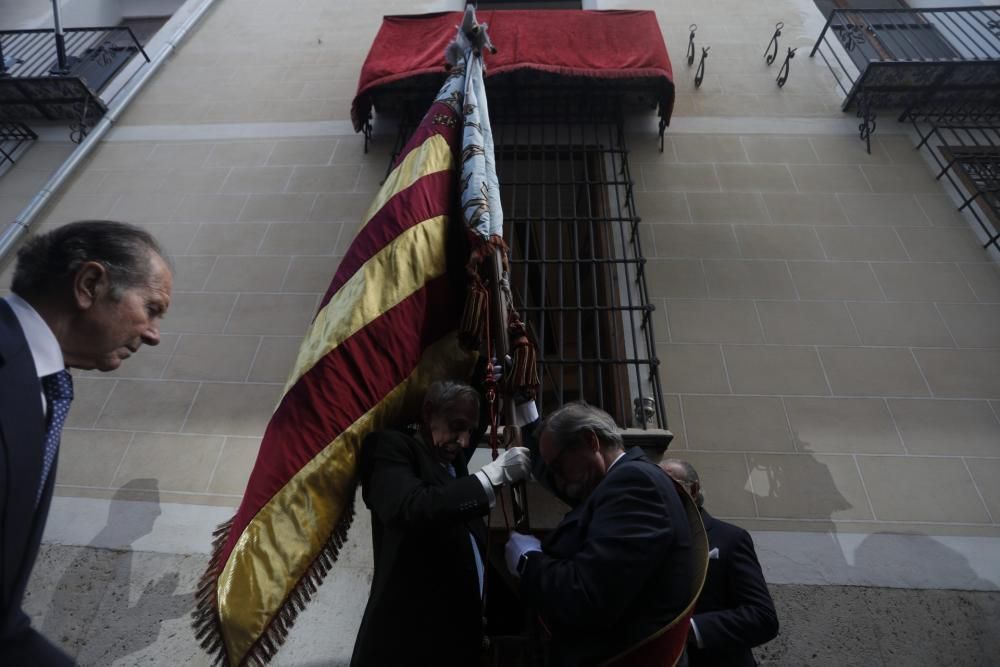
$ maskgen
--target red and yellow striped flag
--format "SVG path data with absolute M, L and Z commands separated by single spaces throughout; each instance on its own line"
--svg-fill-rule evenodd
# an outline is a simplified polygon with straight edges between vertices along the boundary
M 475 356 L 459 347 L 457 332 L 465 291 L 466 232 L 454 213 L 458 207 L 456 170 L 461 146 L 464 67 L 456 67 L 395 164 L 340 265 L 307 332 L 282 397 L 268 425 L 242 502 L 234 518 L 217 530 L 212 559 L 201 584 L 194 624 L 203 647 L 227 665 L 264 664 L 275 654 L 293 621 L 335 560 L 352 520 L 359 448 L 365 434 L 416 414 L 424 389 L 432 380 L 467 377 Z

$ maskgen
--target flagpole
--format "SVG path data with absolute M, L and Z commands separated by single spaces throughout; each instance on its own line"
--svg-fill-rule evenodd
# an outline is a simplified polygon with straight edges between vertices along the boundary
M 510 343 L 507 329 L 510 311 L 505 292 L 501 287 L 504 274 L 504 249 L 498 246 L 493 252 L 489 263 L 492 274 L 490 282 L 490 320 L 493 327 L 492 337 L 494 341 L 496 358 L 502 361 L 510 358 Z M 527 499 L 527 482 L 520 482 L 511 486 L 511 497 L 513 513 L 513 529 L 519 532 L 528 532 L 530 528 L 530 520 Z M 510 428 L 516 440 L 512 441 L 509 436 L 505 435 L 505 441 L 508 446 L 522 446 L 521 435 L 515 423 L 514 396 L 507 395 L 502 398 L 503 421 L 506 433 Z M 513 369 L 507 368 L 504 372 L 509 373 Z
M 503 238 L 502 211 L 485 87 L 483 53 L 497 53 L 488 35 L 488 25 L 477 21 L 475 3 L 468 3 L 457 35 L 445 50 L 446 70 L 466 62 L 466 133 L 462 142 L 470 142 L 467 158 L 463 146 L 461 203 L 465 220 L 492 252 L 474 249 L 482 281 L 471 291 L 462 322 L 464 336 L 473 340 L 483 335 L 481 318 L 485 315 L 486 354 L 491 365 L 498 360 L 505 365 L 515 347 L 513 361 L 520 359 L 521 367 L 534 366 L 534 355 L 525 355 L 522 348 L 528 344 L 519 320 L 515 328 L 522 338 L 512 344 L 512 316 L 517 318 L 509 286 L 505 285 L 507 261 Z M 505 429 L 505 447 L 520 446 L 521 440 L 515 419 L 514 392 L 514 376 L 526 375 L 523 367 L 515 374 L 516 363 L 504 369 L 507 395 L 502 397 L 502 419 Z M 526 485 L 521 483 L 511 488 L 515 530 L 528 530 Z M 491 385 L 489 401 L 497 400 L 496 385 Z M 524 380 L 536 378 L 533 368 Z M 492 384 L 493 374 L 491 368 L 486 375 Z M 482 312 L 481 296 L 489 312 Z

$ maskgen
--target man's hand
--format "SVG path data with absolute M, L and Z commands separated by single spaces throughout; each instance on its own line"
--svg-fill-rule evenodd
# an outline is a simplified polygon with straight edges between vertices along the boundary
M 514 447 L 504 451 L 497 459 L 483 466 L 481 471 L 494 487 L 526 480 L 530 477 L 531 469 L 530 451 L 524 447 Z
M 505 550 L 505 558 L 508 569 L 513 576 L 520 576 L 518 565 L 522 556 L 533 551 L 541 551 L 541 545 L 539 540 L 535 536 L 521 534 L 516 532 L 512 532 L 506 545 Z

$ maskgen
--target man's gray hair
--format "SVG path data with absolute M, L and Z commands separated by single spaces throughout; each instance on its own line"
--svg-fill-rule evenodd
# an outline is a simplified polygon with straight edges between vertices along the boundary
M 468 402 L 474 405 L 477 415 L 480 407 L 480 401 L 478 392 L 467 384 L 456 381 L 438 381 L 431 384 L 428 388 L 423 401 L 422 416 L 426 417 L 440 415 L 442 411 L 453 405 L 464 402 Z
M 682 479 L 678 480 L 690 493 L 693 484 L 698 482 L 699 488 L 697 494 L 694 494 L 694 499 L 698 507 L 702 507 L 704 503 L 704 495 L 701 489 L 700 478 L 695 468 L 688 462 L 681 459 L 669 458 L 661 461 L 661 466 L 672 465 L 679 467 L 682 471 L 683 475 Z
M 79 268 L 88 261 L 97 262 L 104 266 L 109 276 L 112 298 L 118 300 L 126 289 L 149 282 L 152 268 L 151 259 L 153 254 L 166 258 L 159 244 L 148 232 L 129 224 L 119 222 L 95 220 L 70 223 L 30 239 L 19 250 L 10 290 L 23 297 L 53 295 L 67 288 Z
M 585 434 L 591 432 L 596 435 L 603 448 L 610 449 L 621 449 L 624 445 L 624 441 L 613 418 L 606 412 L 583 401 L 578 401 L 566 404 L 548 415 L 545 419 L 539 433 L 547 432 L 551 434 L 560 450 L 580 444 Z

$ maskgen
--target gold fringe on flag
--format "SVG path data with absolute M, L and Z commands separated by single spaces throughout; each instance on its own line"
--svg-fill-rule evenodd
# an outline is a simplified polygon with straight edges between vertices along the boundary
M 339 519 L 333 531 L 301 578 L 290 592 L 264 631 L 240 662 L 245 665 L 266 666 L 284 643 L 290 630 L 298 615 L 317 592 L 320 585 L 337 560 L 354 518 L 354 503 L 350 502 Z M 224 564 L 221 560 L 221 549 L 229 535 L 233 520 L 229 519 L 217 527 L 213 534 L 212 555 L 209 565 L 202 577 L 196 592 L 196 607 L 193 613 L 195 636 L 201 647 L 214 659 L 212 663 L 219 666 L 230 664 L 224 645 L 218 606 L 217 590 L 218 576 Z

